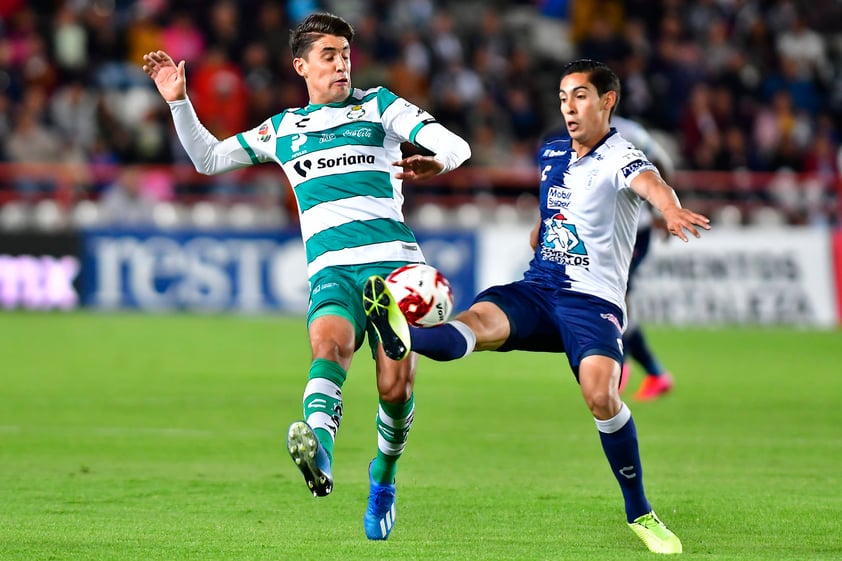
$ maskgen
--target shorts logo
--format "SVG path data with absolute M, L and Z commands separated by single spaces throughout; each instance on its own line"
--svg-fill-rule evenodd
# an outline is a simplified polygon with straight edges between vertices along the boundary
M 606 320 L 614 324 L 618 331 L 622 331 L 620 323 L 614 314 L 608 313 L 600 313 L 601 318 Z

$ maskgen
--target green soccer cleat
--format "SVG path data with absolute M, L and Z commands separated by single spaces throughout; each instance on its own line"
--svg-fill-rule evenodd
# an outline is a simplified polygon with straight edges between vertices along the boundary
M 409 328 L 407 321 L 388 289 L 383 278 L 378 276 L 370 276 L 366 282 L 363 293 L 363 303 L 365 312 L 372 324 L 379 337 L 386 355 L 393 360 L 403 360 L 409 353 L 411 348 Z
M 333 486 L 330 459 L 327 453 L 310 426 L 305 421 L 296 421 L 290 425 L 287 438 L 287 446 L 289 454 L 303 475 L 309 489 L 315 497 L 326 496 L 332 491 Z
M 662 554 L 678 554 L 682 553 L 682 544 L 678 537 L 671 531 L 666 526 L 657 516 L 653 510 L 649 513 L 639 517 L 629 524 L 632 531 L 641 539 L 651 552 Z

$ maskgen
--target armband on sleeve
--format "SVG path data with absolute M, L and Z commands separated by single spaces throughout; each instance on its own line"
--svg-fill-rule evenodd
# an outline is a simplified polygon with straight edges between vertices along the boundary
M 436 160 L 441 161 L 444 167 L 441 173 L 445 173 L 457 168 L 471 156 L 471 149 L 466 141 L 437 122 L 433 122 L 426 125 L 419 130 L 415 140 L 418 145 L 433 152 Z

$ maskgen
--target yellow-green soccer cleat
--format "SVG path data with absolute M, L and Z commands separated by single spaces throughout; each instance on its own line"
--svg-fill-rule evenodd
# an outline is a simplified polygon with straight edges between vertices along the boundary
M 682 544 L 678 537 L 671 531 L 666 526 L 657 516 L 653 510 L 649 513 L 639 517 L 628 525 L 631 529 L 644 543 L 651 552 L 662 554 L 677 554 L 682 553 Z
M 368 278 L 365 284 L 363 294 L 363 303 L 365 312 L 377 333 L 383 346 L 386 355 L 393 360 L 402 360 L 409 354 L 411 347 L 408 322 L 389 291 L 383 278 L 378 276 L 373 276 Z
M 319 441 L 311 427 L 304 421 L 296 421 L 290 425 L 287 437 L 287 447 L 291 457 L 303 475 L 310 491 L 317 497 L 326 496 L 331 493 L 333 486 L 330 459 L 326 451 Z

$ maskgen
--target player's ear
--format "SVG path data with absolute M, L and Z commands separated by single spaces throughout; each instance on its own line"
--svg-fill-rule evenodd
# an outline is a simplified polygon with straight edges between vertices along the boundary
M 616 105 L 617 99 L 617 92 L 612 90 L 608 90 L 605 94 L 603 98 L 603 106 L 605 110 L 609 110 Z
M 301 57 L 297 57 L 293 59 L 293 67 L 297 74 L 305 78 L 306 61 Z

